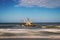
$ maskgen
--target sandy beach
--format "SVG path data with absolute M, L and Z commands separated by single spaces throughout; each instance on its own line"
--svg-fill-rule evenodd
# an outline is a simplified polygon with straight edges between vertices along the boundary
M 41 40 L 42 38 L 42 40 L 46 39 L 46 40 L 50 39 L 48 40 L 53 39 L 60 39 L 60 29 L 0 29 L 0 40 L 5 40 L 3 39 L 7 40 L 11 40 L 9 39 L 14 40 L 38 40 L 36 39 Z

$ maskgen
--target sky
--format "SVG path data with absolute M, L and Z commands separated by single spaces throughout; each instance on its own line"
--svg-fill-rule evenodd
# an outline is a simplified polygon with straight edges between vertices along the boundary
M 23 22 L 24 19 L 29 18 L 31 18 L 29 19 L 33 22 L 60 22 L 60 0 L 0 0 L 0 23 L 5 23 L 9 22 L 7 23 L 14 22 Z

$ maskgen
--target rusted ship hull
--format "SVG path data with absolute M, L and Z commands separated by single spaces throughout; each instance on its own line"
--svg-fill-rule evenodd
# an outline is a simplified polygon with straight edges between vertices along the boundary
M 33 24 L 31 25 L 23 25 L 26 26 L 31 27 L 35 27 L 37 25 Z

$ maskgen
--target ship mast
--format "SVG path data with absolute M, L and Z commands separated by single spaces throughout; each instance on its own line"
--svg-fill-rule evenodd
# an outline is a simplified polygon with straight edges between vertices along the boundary
M 30 23 L 32 23 L 30 19 L 28 17 L 26 20 L 26 24 L 24 25 L 33 25 Z

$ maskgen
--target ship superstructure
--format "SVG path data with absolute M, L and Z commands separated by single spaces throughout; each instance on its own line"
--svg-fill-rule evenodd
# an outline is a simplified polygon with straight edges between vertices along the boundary
M 28 17 L 27 19 L 26 17 L 24 26 L 36 26 L 36 25 L 32 23 L 32 22 Z

